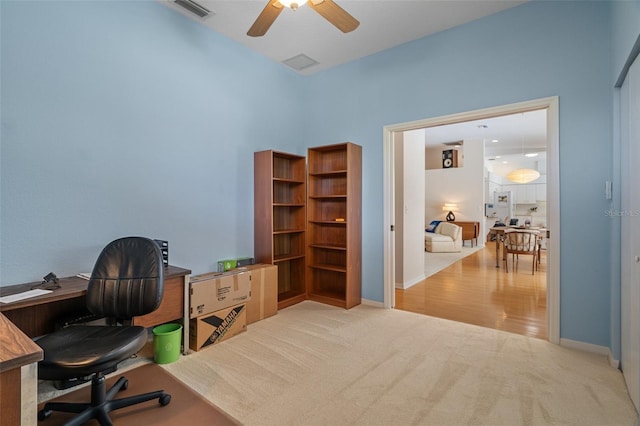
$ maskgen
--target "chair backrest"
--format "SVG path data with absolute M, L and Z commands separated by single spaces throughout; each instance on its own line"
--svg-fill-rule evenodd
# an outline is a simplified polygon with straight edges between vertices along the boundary
M 456 240 L 461 229 L 461 227 L 457 225 L 446 222 L 441 222 L 436 229 L 436 233 L 449 236 L 455 241 Z
M 111 242 L 101 252 L 96 262 L 89 282 L 87 296 L 87 307 L 92 313 L 106 317 L 125 320 L 152 312 L 157 308 L 162 300 L 164 288 L 164 268 L 162 254 L 159 247 L 153 240 L 142 237 L 126 237 Z
M 504 243 L 505 249 L 511 252 L 526 253 L 535 251 L 537 244 L 538 232 L 534 231 L 515 230 L 513 231 L 505 232 L 505 238 Z

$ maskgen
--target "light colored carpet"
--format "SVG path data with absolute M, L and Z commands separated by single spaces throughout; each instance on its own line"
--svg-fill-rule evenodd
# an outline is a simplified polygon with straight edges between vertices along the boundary
M 250 325 L 248 331 L 219 344 L 191 354 L 163 367 L 245 425 L 545 425 L 549 424 L 594 425 L 636 425 L 637 414 L 630 400 L 620 371 L 609 366 L 606 357 L 565 348 L 538 339 L 397 310 L 388 310 L 363 305 L 347 310 L 307 301 L 279 311 L 278 315 Z
M 439 253 L 425 252 L 425 278 L 426 278 L 442 270 L 456 262 L 484 248 L 479 246 L 473 247 L 466 247 L 462 246 L 461 252 L 453 253 Z

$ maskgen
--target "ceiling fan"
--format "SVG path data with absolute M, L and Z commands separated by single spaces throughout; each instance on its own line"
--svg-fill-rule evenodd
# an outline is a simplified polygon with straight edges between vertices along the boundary
M 355 30 L 359 25 L 359 21 L 331 0 L 309 0 L 308 5 L 332 24 L 345 33 Z M 295 11 L 299 7 L 308 2 L 306 0 L 270 0 L 249 30 L 246 35 L 253 37 L 259 37 L 264 35 L 284 8 L 288 7 Z

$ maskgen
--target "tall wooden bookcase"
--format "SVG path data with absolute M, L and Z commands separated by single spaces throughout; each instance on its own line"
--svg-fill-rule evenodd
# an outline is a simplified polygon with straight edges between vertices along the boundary
M 254 153 L 254 243 L 255 257 L 258 262 L 278 265 L 278 309 L 309 299 L 349 309 L 361 303 L 361 200 L 362 164 L 361 146 L 351 143 L 308 148 L 308 158 L 301 156 L 269 150 Z
M 361 214 L 362 155 L 360 146 L 351 142 L 308 149 L 308 175 L 307 204 L 308 213 L 307 236 L 307 294 L 309 299 L 349 309 L 361 303 L 361 243 L 362 237 Z
M 306 212 L 306 158 L 301 156 L 269 150 L 254 153 L 254 248 L 256 260 L 261 263 L 274 264 L 278 266 L 278 308 L 280 309 L 307 299 L 305 278 Z

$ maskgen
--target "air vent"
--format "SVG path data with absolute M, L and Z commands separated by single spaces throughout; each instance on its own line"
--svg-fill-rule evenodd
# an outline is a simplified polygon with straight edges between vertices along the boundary
M 454 147 L 459 147 L 463 145 L 463 140 L 459 140 L 459 141 L 450 142 L 442 143 L 442 145 Z
M 178 5 L 201 18 L 204 18 L 213 13 L 208 9 L 197 3 L 191 0 L 174 0 L 174 3 Z
M 310 67 L 318 64 L 318 62 L 311 58 L 303 54 L 298 55 L 282 61 L 282 63 L 298 71 L 300 71 Z

